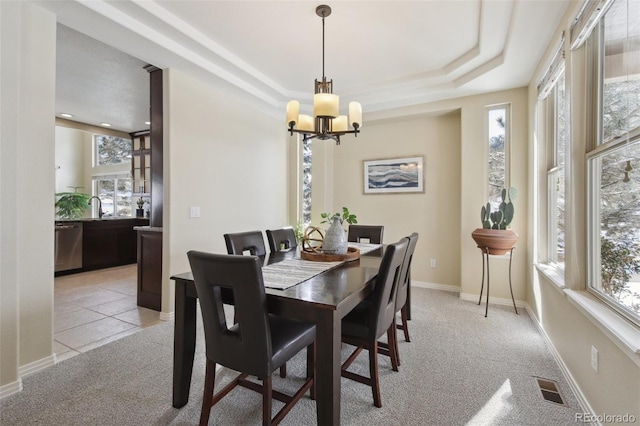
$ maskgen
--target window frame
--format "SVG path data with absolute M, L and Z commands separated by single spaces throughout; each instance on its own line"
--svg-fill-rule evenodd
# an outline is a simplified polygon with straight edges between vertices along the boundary
M 633 129 L 627 129 L 625 137 L 618 136 L 604 142 L 604 79 L 605 51 L 604 22 L 609 9 L 617 0 L 608 1 L 606 10 L 600 15 L 599 20 L 586 40 L 587 56 L 587 84 L 593 97 L 589 98 L 591 125 L 588 129 L 586 153 L 585 158 L 585 168 L 587 180 L 586 197 L 587 252 L 586 273 L 587 280 L 586 291 L 595 297 L 613 311 L 633 324 L 636 328 L 640 328 L 640 315 L 599 289 L 596 283 L 601 282 L 602 259 L 601 254 L 601 213 L 600 209 L 601 199 L 600 194 L 602 158 L 624 147 L 640 141 L 640 127 Z
M 485 108 L 485 141 L 487 149 L 486 167 L 487 175 L 486 187 L 487 189 L 487 201 L 492 202 L 492 208 L 497 207 L 497 202 L 499 205 L 499 200 L 494 200 L 491 198 L 490 183 L 490 147 L 489 145 L 492 137 L 490 133 L 491 121 L 490 115 L 492 111 L 499 110 L 504 110 L 504 167 L 504 179 L 503 188 L 510 188 L 510 155 L 511 151 L 510 147 L 511 143 L 511 102 L 488 105 Z

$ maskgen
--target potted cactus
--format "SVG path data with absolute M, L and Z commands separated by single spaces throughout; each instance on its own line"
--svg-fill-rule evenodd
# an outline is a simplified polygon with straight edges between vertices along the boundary
M 515 188 L 511 187 L 508 191 L 503 187 L 501 194 L 502 201 L 496 211 L 491 211 L 491 205 L 488 203 L 481 208 L 481 216 L 482 228 L 478 228 L 472 232 L 472 237 L 482 251 L 490 254 L 501 255 L 510 251 L 514 246 L 518 239 L 518 234 L 508 228 L 513 219 L 515 211 L 513 201 L 517 197 L 517 192 Z

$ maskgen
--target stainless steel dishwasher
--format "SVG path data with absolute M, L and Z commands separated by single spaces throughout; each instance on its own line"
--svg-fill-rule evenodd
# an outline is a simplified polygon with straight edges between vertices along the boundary
M 82 242 L 83 226 L 81 222 L 59 222 L 55 224 L 55 266 L 54 271 L 56 272 L 82 268 Z

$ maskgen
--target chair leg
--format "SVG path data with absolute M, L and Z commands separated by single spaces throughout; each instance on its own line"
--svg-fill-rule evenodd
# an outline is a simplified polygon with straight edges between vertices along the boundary
M 370 375 L 372 382 L 371 384 L 374 402 L 374 405 L 379 408 L 383 407 L 382 406 L 381 399 L 381 394 L 379 381 L 378 368 L 378 354 L 377 341 L 374 340 L 372 347 L 369 348 L 369 357 Z
M 270 426 L 272 423 L 271 413 L 272 409 L 272 378 L 269 374 L 269 376 L 263 378 L 263 384 L 262 388 L 263 394 L 263 414 L 262 412 L 263 419 L 262 426 Z
M 407 305 L 405 304 L 401 309 L 402 328 L 404 332 L 405 341 L 410 342 L 410 338 L 408 328 L 408 322 Z
M 207 359 L 206 363 L 205 384 L 200 419 L 200 426 L 204 426 L 208 424 L 211 408 L 213 404 L 213 395 L 215 379 L 216 363 Z
M 286 367 L 286 363 L 281 366 L 279 372 L 280 370 L 280 376 L 281 378 L 285 378 L 287 373 Z
M 396 350 L 396 344 L 397 334 L 395 328 L 395 320 L 391 325 L 387 331 L 387 342 L 389 352 L 389 356 L 391 361 L 393 371 L 398 371 L 399 362 Z M 376 345 L 378 344 L 376 341 Z

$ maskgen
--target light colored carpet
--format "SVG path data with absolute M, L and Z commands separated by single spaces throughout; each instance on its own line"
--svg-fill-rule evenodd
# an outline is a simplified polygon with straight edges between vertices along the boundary
M 399 372 L 392 372 L 388 357 L 380 356 L 381 384 L 383 408 L 373 407 L 370 387 L 342 378 L 342 425 L 574 425 L 574 413 L 582 411 L 542 338 L 526 312 L 516 315 L 511 307 L 490 306 L 488 318 L 484 318 L 484 307 L 462 300 L 454 293 L 416 288 L 413 292 L 413 320 L 409 322 L 412 342 L 408 343 L 400 336 L 401 367 Z M 197 349 L 189 403 L 181 409 L 171 407 L 173 332 L 173 323 L 164 323 L 64 361 L 53 367 L 25 378 L 23 391 L 0 401 L 0 425 L 189 425 L 198 423 L 204 377 L 204 353 L 203 336 L 200 323 Z M 261 399 L 258 394 L 243 388 L 237 388 L 213 408 L 210 424 L 225 425 L 258 425 L 261 420 Z M 274 374 L 274 388 L 287 391 L 301 383 L 305 373 L 305 351 L 288 363 L 288 376 L 285 380 Z M 307 397 L 302 399 L 283 421 L 283 425 L 315 425 L 315 403 Z M 562 406 L 541 399 L 534 376 L 557 381 L 568 405 Z M 218 375 L 216 389 L 236 375 L 224 368 Z M 352 370 L 368 371 L 365 351 L 352 366 Z M 343 359 L 350 353 L 351 346 L 344 346 Z M 274 401 L 274 412 L 280 405 Z

